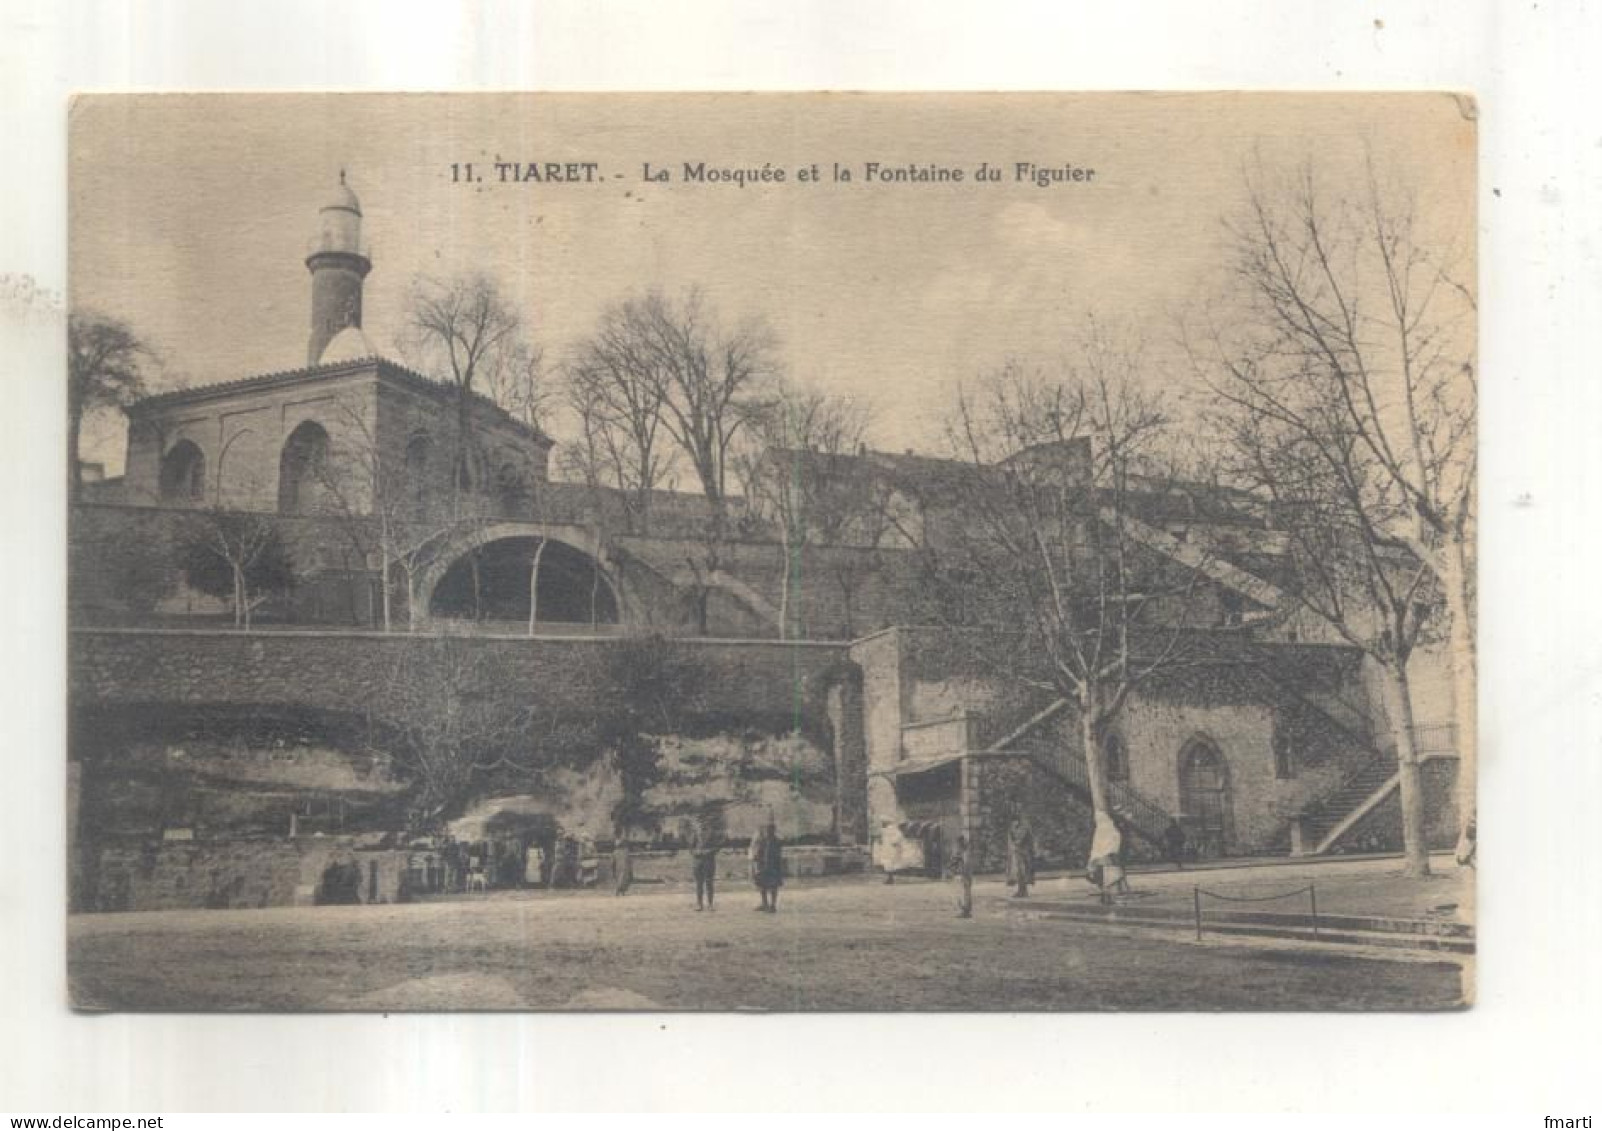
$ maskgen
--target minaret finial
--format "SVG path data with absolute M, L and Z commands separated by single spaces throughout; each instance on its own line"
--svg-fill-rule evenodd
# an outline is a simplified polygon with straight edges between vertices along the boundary
M 346 185 L 346 171 L 344 167 L 341 167 L 339 173 L 339 179 L 342 186 Z

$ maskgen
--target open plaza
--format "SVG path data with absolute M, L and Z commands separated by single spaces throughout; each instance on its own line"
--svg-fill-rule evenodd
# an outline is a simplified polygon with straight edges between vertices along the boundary
M 1080 875 L 1044 876 L 1028 901 L 1013 900 L 999 879 L 977 882 L 974 918 L 957 919 L 950 882 L 858 876 L 794 882 L 783 888 L 778 915 L 756 914 L 757 895 L 748 882 L 720 885 L 713 912 L 697 912 L 688 881 L 639 885 L 621 898 L 609 892 L 501 892 L 401 905 L 146 912 L 74 916 L 68 925 L 74 998 L 84 1008 L 212 1010 L 762 1010 L 766 1011 L 981 1010 L 1005 1001 L 1011 1010 L 1248 1009 L 1456 1009 L 1471 994 L 1472 958 L 1454 952 L 1311 941 L 1292 927 L 1282 934 L 1242 935 L 1218 932 L 1214 905 L 1199 943 L 1186 920 L 1156 927 L 1060 918 L 1052 911 L 1090 908 L 1094 894 Z M 1461 923 L 1473 887 L 1445 861 L 1431 879 L 1406 879 L 1394 857 L 1361 861 L 1135 872 L 1129 905 L 1190 903 L 1194 886 L 1222 894 L 1262 896 L 1315 884 L 1329 916 Z

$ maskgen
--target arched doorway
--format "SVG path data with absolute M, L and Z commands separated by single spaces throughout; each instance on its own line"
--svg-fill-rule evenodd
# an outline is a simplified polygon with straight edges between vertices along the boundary
M 1228 766 L 1218 748 L 1207 739 L 1197 738 L 1186 744 L 1179 758 L 1180 806 L 1194 852 L 1201 857 L 1217 857 L 1227 854 L 1231 838 L 1231 805 Z
M 537 625 L 611 625 L 620 622 L 618 599 L 602 567 L 586 553 L 559 541 L 532 536 L 515 536 L 493 540 L 465 553 L 451 564 L 433 590 L 429 606 L 430 617 L 507 623 L 527 627 L 531 610 L 530 594 L 537 554 Z
M 419 432 L 414 434 L 407 442 L 404 459 L 404 480 L 403 487 L 405 504 L 413 520 L 426 517 L 431 489 L 430 466 L 433 453 L 433 442 L 426 433 Z
M 205 457 L 199 446 L 192 441 L 184 439 L 175 444 L 163 458 L 160 473 L 160 496 L 164 501 L 190 503 L 203 501 L 205 486 Z
M 285 442 L 280 459 L 278 510 L 284 514 L 310 513 L 318 509 L 325 488 L 329 443 L 328 432 L 315 421 L 305 421 L 296 427 Z

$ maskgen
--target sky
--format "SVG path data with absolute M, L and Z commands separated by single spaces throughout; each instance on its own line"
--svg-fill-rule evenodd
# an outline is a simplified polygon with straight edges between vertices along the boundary
M 957 386 L 1014 359 L 1045 364 L 1072 353 L 1090 315 L 1147 341 L 1152 387 L 1182 390 L 1188 373 L 1174 342 L 1178 320 L 1220 291 L 1227 262 L 1224 220 L 1239 207 L 1246 169 L 1309 162 L 1333 185 L 1357 185 L 1369 162 L 1417 192 L 1440 235 L 1472 246 L 1475 125 L 1458 99 L 1444 95 L 359 95 L 88 96 L 73 103 L 70 126 L 69 303 L 124 318 L 161 354 L 164 381 L 203 385 L 304 364 L 311 290 L 303 256 L 341 168 L 361 200 L 373 267 L 364 294 L 364 328 L 381 352 L 395 356 L 411 280 L 485 271 L 502 285 L 553 362 L 568 353 L 609 303 L 647 288 L 702 287 L 726 322 L 759 315 L 776 329 L 785 370 L 795 381 L 871 403 L 875 447 L 938 452 Z M 571 183 L 501 182 L 493 162 L 594 163 L 594 180 Z M 962 168 L 962 183 L 866 182 L 866 163 Z M 685 162 L 714 169 L 784 168 L 783 184 L 685 183 Z M 1040 185 L 1015 178 L 1016 162 L 1095 171 L 1088 179 Z M 120 431 L 102 421 L 86 441 L 86 457 L 120 468 Z M 975 182 L 980 163 L 1002 168 L 1000 182 Z M 644 164 L 669 171 L 667 184 L 642 180 Z M 850 184 L 833 180 L 835 162 L 854 173 Z M 820 182 L 796 179 L 816 163 Z M 462 180 L 468 161 L 482 183 Z

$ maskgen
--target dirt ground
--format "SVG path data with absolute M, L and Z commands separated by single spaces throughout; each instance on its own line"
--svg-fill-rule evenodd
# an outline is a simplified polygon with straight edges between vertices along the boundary
M 818 886 L 788 886 L 777 915 L 759 914 L 749 885 L 723 888 L 714 913 L 696 912 L 692 893 L 679 886 L 652 886 L 619 898 L 610 894 L 516 892 L 413 905 L 132 913 L 72 917 L 69 926 L 69 965 L 75 1003 L 82 1008 L 138 1010 L 542 1010 L 581 1009 L 748 1010 L 1108 1010 L 1446 1009 L 1462 1004 L 1462 969 L 1455 961 L 1318 950 L 1292 943 L 1192 942 L 1176 934 L 1047 920 L 1009 913 L 1000 883 L 980 883 L 975 919 L 957 920 L 947 884 L 853 880 Z

